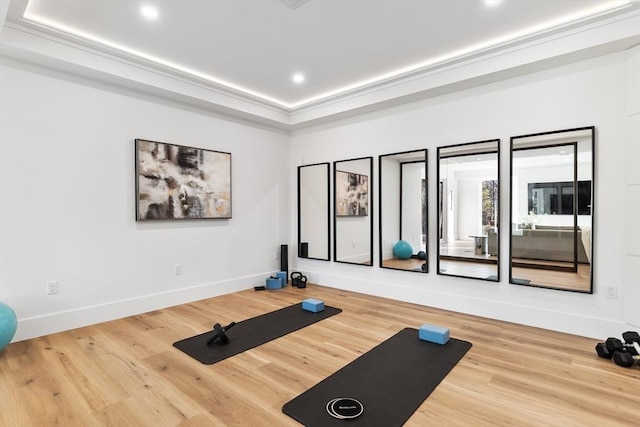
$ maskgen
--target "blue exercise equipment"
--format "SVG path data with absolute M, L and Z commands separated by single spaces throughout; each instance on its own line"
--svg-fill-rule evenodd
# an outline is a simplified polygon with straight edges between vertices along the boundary
M 410 242 L 404 240 L 400 240 L 394 245 L 393 250 L 394 256 L 400 259 L 410 259 L 413 254 L 413 248 Z
M 15 313 L 12 308 L 5 304 L 0 301 L 0 352 L 10 343 L 14 336 L 17 329 L 17 318 Z

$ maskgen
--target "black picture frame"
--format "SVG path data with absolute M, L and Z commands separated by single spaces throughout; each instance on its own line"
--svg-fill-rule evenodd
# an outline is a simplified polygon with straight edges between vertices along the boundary
M 143 139 L 135 139 L 135 211 L 136 221 L 153 221 L 207 219 L 230 219 L 232 215 L 232 190 L 231 153 Z

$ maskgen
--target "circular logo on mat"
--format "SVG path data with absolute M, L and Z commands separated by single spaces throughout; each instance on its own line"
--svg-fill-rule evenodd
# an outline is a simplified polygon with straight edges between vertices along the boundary
M 342 419 L 351 419 L 359 417 L 362 414 L 364 409 L 362 403 L 353 398 L 347 398 L 342 397 L 338 398 L 334 398 L 327 403 L 326 408 L 328 413 L 335 418 Z

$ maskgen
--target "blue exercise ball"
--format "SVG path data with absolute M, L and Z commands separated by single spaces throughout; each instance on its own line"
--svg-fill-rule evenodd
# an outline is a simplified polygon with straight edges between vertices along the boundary
M 15 313 L 12 308 L 5 304 L 0 301 L 0 352 L 10 343 L 14 336 L 17 328 L 17 318 Z
M 404 240 L 400 240 L 394 245 L 393 250 L 394 256 L 400 259 L 409 259 L 413 254 L 413 248 L 410 242 Z

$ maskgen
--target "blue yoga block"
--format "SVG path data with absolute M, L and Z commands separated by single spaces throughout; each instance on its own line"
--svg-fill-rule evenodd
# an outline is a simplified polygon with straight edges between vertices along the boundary
M 288 281 L 287 274 L 287 272 L 285 271 L 280 271 L 276 273 L 276 276 L 281 279 L 282 283 L 282 287 L 286 286 Z
M 278 289 L 282 288 L 282 282 L 280 278 L 267 278 L 266 281 L 266 288 L 269 289 Z
M 309 311 L 312 312 L 319 312 L 324 310 L 324 302 L 316 299 L 310 298 L 309 298 L 302 301 L 302 306 L 303 310 Z
M 440 344 L 445 344 L 448 342 L 450 335 L 449 329 L 437 325 L 423 324 L 419 329 L 419 339 Z

